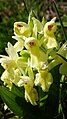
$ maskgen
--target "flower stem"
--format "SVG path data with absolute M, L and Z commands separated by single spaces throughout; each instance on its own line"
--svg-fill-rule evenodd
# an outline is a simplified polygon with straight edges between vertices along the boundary
M 23 0 L 24 4 L 26 10 L 28 15 L 29 15 L 29 13 L 25 0 Z
M 59 19 L 59 23 L 60 21 L 62 31 L 64 38 L 65 42 L 67 39 L 67 38 L 65 30 L 61 19 L 57 6 L 55 0 L 52 0 L 53 3 L 57 14 Z

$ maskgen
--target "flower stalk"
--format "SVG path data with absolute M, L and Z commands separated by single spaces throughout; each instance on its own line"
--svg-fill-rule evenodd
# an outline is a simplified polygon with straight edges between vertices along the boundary
M 55 1 L 56 0 L 52 0 L 52 2 L 54 5 L 58 18 L 61 25 L 61 27 L 64 38 L 65 42 L 67 39 L 66 33 L 61 19 L 57 6 L 57 5 Z

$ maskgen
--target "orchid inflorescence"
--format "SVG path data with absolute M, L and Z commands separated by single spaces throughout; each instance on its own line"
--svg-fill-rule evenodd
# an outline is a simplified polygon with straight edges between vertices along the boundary
M 7 86 L 11 89 L 13 83 L 18 86 L 20 87 L 24 87 L 25 91 L 25 100 L 33 105 L 37 105 L 38 99 L 38 94 L 37 87 L 40 87 L 43 91 L 44 92 L 48 92 L 48 91 L 50 87 L 53 82 L 53 77 L 50 71 L 57 65 L 60 64 L 59 71 L 61 74 L 66 76 L 67 74 L 67 61 L 64 59 L 67 59 L 67 42 L 64 43 L 61 48 L 60 48 L 55 36 L 55 33 L 57 29 L 57 26 L 55 20 L 56 20 L 55 16 L 51 21 L 45 23 L 45 21 L 43 18 L 42 22 L 41 22 L 34 17 L 31 18 L 29 15 L 28 23 L 22 22 L 15 22 L 14 25 L 14 36 L 11 37 L 16 40 L 16 41 L 15 45 L 13 45 L 9 42 L 8 41 L 7 48 L 5 49 L 8 55 L 9 56 L 1 55 L 0 56 L 0 62 L 2 66 L 4 69 L 4 71 L 1 77 L 1 80 L 5 83 L 3 84 Z

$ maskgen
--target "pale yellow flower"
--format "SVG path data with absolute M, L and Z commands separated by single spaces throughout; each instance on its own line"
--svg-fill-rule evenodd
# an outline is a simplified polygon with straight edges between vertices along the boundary
M 12 44 L 8 42 L 8 48 L 6 48 L 6 53 L 7 51 L 8 56 L 2 55 L 0 55 L 0 62 L 4 69 L 9 69 L 17 67 L 16 66 L 16 61 L 18 57 L 18 55 L 14 47 L 13 45 L 12 47 Z
M 37 105 L 38 98 L 38 94 L 36 89 L 34 87 L 33 89 L 34 83 L 33 79 L 29 79 L 31 78 L 27 76 L 22 76 L 19 78 L 21 78 L 19 82 L 18 81 L 18 86 L 24 86 L 25 90 L 25 97 L 26 101 L 31 103 L 33 105 Z
M 56 22 L 55 24 L 56 17 L 54 17 L 51 21 L 47 22 L 44 27 L 44 36 L 47 37 L 54 37 L 54 32 L 56 31 L 57 27 Z
M 49 49 L 55 47 L 57 47 L 57 42 L 54 34 L 57 28 L 55 21 L 56 18 L 53 18 L 53 19 L 45 24 L 44 29 L 44 34 L 45 38 L 44 42 L 46 42 L 46 48 Z
M 12 81 L 10 80 L 14 77 L 10 76 L 13 74 L 11 74 L 6 70 L 2 73 L 1 80 L 5 83 L 3 84 L 7 84 L 10 88 L 12 85 Z M 11 77 L 12 77 L 12 78 L 11 79 Z
M 30 88 L 32 87 L 28 86 L 26 87 L 25 88 L 25 97 L 26 101 L 31 103 L 33 105 L 37 105 L 38 98 L 38 94 L 36 89 L 34 88 Z M 28 90 L 26 89 L 29 88 Z
M 50 87 L 51 83 L 52 85 L 53 79 L 51 73 L 50 74 L 46 68 L 45 70 L 38 71 L 40 72 L 36 74 L 36 78 L 34 84 L 35 82 L 36 87 L 37 86 L 39 85 L 42 89 L 44 91 L 48 91 Z
M 25 42 L 25 46 L 30 53 L 31 59 L 31 64 L 29 64 L 33 67 L 37 68 L 38 69 L 44 67 L 45 62 L 47 62 L 47 54 L 46 54 L 40 49 L 38 41 L 33 37 L 28 37 L 30 38 L 27 38 Z
M 14 25 L 14 33 L 21 36 L 25 36 L 29 37 L 31 34 L 30 28 L 29 25 L 24 22 L 15 22 Z

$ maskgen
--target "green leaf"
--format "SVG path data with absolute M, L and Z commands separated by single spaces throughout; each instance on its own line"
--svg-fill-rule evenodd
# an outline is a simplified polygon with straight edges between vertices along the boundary
M 12 91 L 9 91 L 9 89 L 3 86 L 0 86 L 0 94 L 3 100 L 6 104 L 17 116 L 22 117 L 25 115 L 27 118 L 32 119 L 36 119 L 34 118 L 38 119 L 41 119 L 41 115 L 40 110 L 38 106 L 34 106 L 27 102 L 25 100 L 23 97 L 19 97 L 23 95 L 22 94 L 18 94 L 20 90 L 14 85 L 13 84 L 13 88 Z
M 40 99 L 40 103 L 41 102 L 47 99 L 48 95 L 44 96 L 44 97 Z
M 7 105 L 16 115 L 20 117 L 23 116 L 23 111 L 19 105 L 18 105 L 16 101 L 17 95 L 13 93 L 10 91 L 9 90 L 9 89 L 3 86 L 0 86 L 0 94 L 3 100 Z
M 14 84 L 12 84 L 12 88 L 11 89 L 12 93 L 13 93 L 18 96 L 20 97 L 24 97 L 24 88 L 23 87 L 19 87 Z
M 57 53 L 57 55 L 58 55 L 64 60 L 67 62 L 67 59 L 61 55 Z
M 48 93 L 48 97 L 46 103 L 45 114 L 46 112 L 45 118 L 48 119 L 54 119 L 58 114 L 59 100 L 59 93 L 60 85 L 60 81 L 61 75 L 59 73 L 59 65 L 55 67 L 51 70 L 51 71 L 53 78 L 53 83 L 50 88 Z
M 59 72 L 64 75 L 67 76 L 67 62 L 66 62 L 62 64 L 59 69 Z

